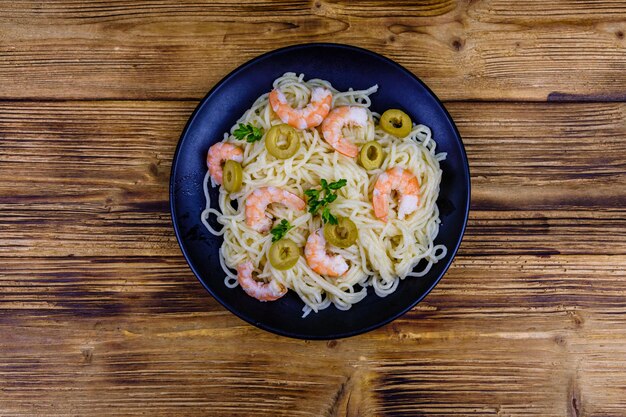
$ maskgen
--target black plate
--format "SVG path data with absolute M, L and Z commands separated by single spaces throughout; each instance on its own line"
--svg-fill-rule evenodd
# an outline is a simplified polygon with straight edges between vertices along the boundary
M 386 324 L 409 310 L 427 295 L 447 270 L 461 242 L 469 211 L 470 183 L 467 159 L 460 136 L 450 116 L 435 95 L 414 75 L 393 61 L 367 50 L 340 44 L 303 44 L 276 50 L 256 58 L 236 69 L 217 84 L 199 104 L 185 127 L 175 153 L 170 180 L 170 201 L 173 224 L 180 247 L 193 272 L 212 296 L 233 313 L 257 327 L 286 336 L 307 339 L 332 339 L 360 334 Z M 209 147 L 222 139 L 223 135 L 258 97 L 271 89 L 272 81 L 286 72 L 305 73 L 305 79 L 318 78 L 329 80 L 337 90 L 364 89 L 378 83 L 380 89 L 372 97 L 372 110 L 381 112 L 389 108 L 405 109 L 413 120 L 428 125 L 432 130 L 438 152 L 447 152 L 447 158 L 442 164 L 443 176 L 439 201 L 442 223 L 436 242 L 448 246 L 447 256 L 433 267 L 425 277 L 405 279 L 396 292 L 384 298 L 378 298 L 370 287 L 367 297 L 347 311 L 340 311 L 332 306 L 316 314 L 312 312 L 307 318 L 301 319 L 303 303 L 292 291 L 278 301 L 262 303 L 248 296 L 240 288 L 230 289 L 223 284 L 224 274 L 219 264 L 218 251 L 223 239 L 212 236 L 201 224 L 200 215 L 205 205 L 202 184 L 206 170 L 206 154 Z M 218 194 L 215 188 L 210 195 L 215 202 Z

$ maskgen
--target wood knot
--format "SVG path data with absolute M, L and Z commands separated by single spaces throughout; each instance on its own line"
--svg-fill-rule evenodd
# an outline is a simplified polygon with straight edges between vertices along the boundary
M 579 417 L 581 414 L 581 406 L 579 398 L 574 394 L 573 394 L 571 398 L 571 413 L 572 417 Z
M 457 38 L 452 41 L 452 47 L 455 49 L 453 50 L 459 51 L 462 49 L 464 45 L 462 40 Z
M 554 337 L 554 340 L 557 345 L 562 347 L 566 345 L 566 341 L 565 337 L 561 335 L 558 335 Z
M 624 37 L 624 32 L 622 31 L 617 31 L 616 33 L 616 37 L 619 39 L 623 39 Z
M 335 340 L 331 340 L 327 342 L 327 347 L 330 348 L 335 348 L 337 346 L 338 342 Z
M 149 171 L 153 178 L 158 178 L 160 173 L 159 171 L 159 168 L 157 163 L 150 163 L 149 166 Z
M 321 8 L 321 3 L 320 1 L 316 1 L 314 4 L 315 8 L 319 8 L 317 9 Z
M 91 347 L 88 347 L 81 349 L 81 351 L 83 363 L 87 364 L 91 364 L 92 363 L 93 355 L 93 348 Z
M 352 374 L 339 386 L 325 415 L 332 416 L 357 417 L 370 417 L 374 415 L 379 415 L 372 412 L 374 403 L 373 388 L 374 374 L 361 370 L 357 370 Z
M 395 42 L 396 41 L 396 37 L 393 35 L 392 34 L 389 38 L 390 43 L 391 42 Z
M 580 417 L 583 413 L 583 400 L 578 384 L 578 374 L 572 378 L 572 379 L 569 385 L 568 393 L 567 397 L 569 401 L 567 405 L 568 407 L 568 417 Z

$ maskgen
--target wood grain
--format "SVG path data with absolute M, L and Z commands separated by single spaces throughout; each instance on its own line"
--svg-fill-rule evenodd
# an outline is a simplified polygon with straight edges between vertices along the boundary
M 22 416 L 47 415 L 386 416 L 623 416 L 626 382 L 626 232 L 626 146 L 625 103 L 448 103 L 465 142 L 471 167 L 473 190 L 471 219 L 460 253 L 446 276 L 422 304 L 394 323 L 360 337 L 326 342 L 295 341 L 257 330 L 228 313 L 200 287 L 179 253 L 167 213 L 167 185 L 171 159 L 180 132 L 196 101 L 0 101 L 0 380 L 0 414 Z
M 0 254 L 11 255 L 59 256 L 86 255 L 171 256 L 179 254 L 171 229 L 168 211 L 168 177 L 175 145 L 195 102 L 106 102 L 32 102 L 0 103 L 0 129 L 3 133 L 0 155 L 0 177 L 8 179 L 0 183 L 0 223 L 4 232 Z M 466 242 L 467 254 L 626 254 L 626 169 L 626 108 L 624 104 L 542 104 L 450 103 L 448 107 L 457 123 L 466 145 L 472 173 L 472 210 Z M 51 233 L 56 237 L 55 244 L 50 244 Z
M 297 415 L 308 416 L 331 415 L 506 415 L 517 416 L 620 415 L 626 357 L 622 334 L 624 327 L 625 259 L 560 255 L 547 260 L 541 256 L 460 258 L 437 289 L 417 309 L 383 329 L 351 339 L 326 342 L 299 341 L 275 336 L 247 326 L 206 298 L 177 285 L 155 297 L 163 303 L 161 309 L 150 308 L 151 279 L 169 283 L 175 271 L 158 272 L 148 280 L 140 272 L 130 271 L 123 261 L 108 263 L 110 269 L 131 272 L 136 301 L 117 298 L 132 309 L 124 312 L 105 309 L 93 317 L 85 305 L 74 307 L 75 315 L 40 310 L 25 317 L 20 311 L 2 316 L 0 323 L 4 336 L 0 342 L 4 360 L 0 371 L 2 412 L 13 415 L 54 414 L 125 414 Z M 102 274 L 96 258 L 69 261 L 67 268 Z M 181 310 L 168 304 L 178 290 L 192 304 Z M 181 264 L 181 273 L 193 281 Z
M 0 380 L 0 416 L 159 415 L 358 417 L 385 416 L 626 417 L 626 20 L 626 3 L 619 0 L 576 1 L 442 0 L 391 2 L 376 0 L 244 1 L 100 0 L 0 1 Z M 423 79 L 445 101 L 464 139 L 472 174 L 472 208 L 465 238 L 451 269 L 431 294 L 408 314 L 381 329 L 353 338 L 323 342 L 292 340 L 261 331 L 235 318 L 206 293 L 186 265 L 174 237 L 168 212 L 168 183 L 172 157 L 180 132 L 200 97 L 227 73 L 252 57 L 276 48 L 302 42 L 341 42 L 368 48 L 396 60 Z
M 7 99 L 198 99 L 228 72 L 257 55 L 279 47 L 306 42 L 341 42 L 368 48 L 394 59 L 424 79 L 441 98 L 448 100 L 489 100 L 622 101 L 626 99 L 626 4 L 615 0 L 600 0 L 591 5 L 563 0 L 554 2 L 497 0 L 467 1 L 439 0 L 393 3 L 381 1 L 256 1 L 244 2 L 175 1 L 167 0 L 98 2 L 48 1 L 0 2 L 0 97 Z

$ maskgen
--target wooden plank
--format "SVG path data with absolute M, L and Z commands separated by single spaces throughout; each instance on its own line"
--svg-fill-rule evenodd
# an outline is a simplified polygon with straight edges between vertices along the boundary
M 626 108 L 622 105 L 597 105 L 588 103 L 577 105 L 550 104 L 532 105 L 515 104 L 511 105 L 480 103 L 450 103 L 448 107 L 460 130 L 469 157 L 472 180 L 472 210 L 464 247 L 475 254 L 496 253 L 589 253 L 623 254 L 626 228 L 624 206 L 626 202 L 626 144 L 622 139 L 626 133 Z
M 493 23 L 504 22 L 518 24 L 539 23 L 544 24 L 556 21 L 563 22 L 570 22 L 575 24 L 604 22 L 611 23 L 623 20 L 624 4 L 621 0 L 602 0 L 591 2 L 554 2 L 547 9 L 545 4 L 540 1 L 527 1 L 512 7 L 508 0 L 489 0 L 479 2 L 472 11 L 481 17 L 482 21 Z
M 12 323 L 17 317 L 36 316 L 46 317 L 65 316 L 70 318 L 119 317 L 147 314 L 222 312 L 222 308 L 211 298 L 197 282 L 181 256 L 132 257 L 128 256 L 27 257 L 2 257 L 3 270 L 0 276 L 2 291 L 0 323 Z M 469 256 L 461 253 L 446 276 L 422 307 L 445 310 L 456 325 L 458 310 L 463 310 L 463 314 L 488 314 L 557 311 L 564 306 L 574 309 L 600 310 L 605 313 L 619 314 L 625 311 L 623 278 L 625 259 L 624 255 L 571 255 Z M 438 323 L 439 329 L 447 328 L 443 323 Z
M 534 256 L 459 257 L 445 278 L 418 308 L 388 326 L 360 337 L 328 342 L 308 342 L 279 337 L 248 326 L 189 286 L 193 279 L 179 258 L 166 260 L 176 267 L 164 268 L 160 256 L 134 263 L 127 259 L 93 258 L 49 260 L 46 268 L 36 268 L 26 275 L 24 262 L 11 258 L 3 259 L 2 289 L 22 286 L 23 298 L 2 307 L 0 350 L 5 358 L 0 366 L 0 410 L 11 415 L 56 414 L 138 414 L 209 413 L 216 415 L 302 415 L 397 416 L 410 415 L 460 416 L 473 415 L 544 416 L 619 414 L 626 375 L 625 321 L 626 257 L 560 255 L 549 258 Z M 64 293 L 59 288 L 80 282 L 83 290 Z M 54 279 L 51 271 L 66 271 Z M 41 307 L 42 301 L 60 308 Z M 40 288 L 45 281 L 52 290 Z M 24 259 L 36 265 L 37 259 Z M 100 306 L 96 313 L 89 306 Z
M 168 211 L 168 182 L 171 160 L 179 134 L 195 104 L 191 102 L 0 102 L 0 226 L 2 230 L 0 253 L 6 256 L 85 256 L 90 255 L 175 256 L 179 253 L 171 228 Z M 626 216 L 624 212 L 626 180 L 625 104 L 511 104 L 451 103 L 448 107 L 456 120 L 467 147 L 472 175 L 472 211 L 463 249 L 466 254 L 578 254 L 583 253 L 626 254 Z
M 289 1 L 216 2 L 156 0 L 139 3 L 125 0 L 108 3 L 67 1 L 27 2 L 0 1 L 0 66 L 1 98 L 19 99 L 64 98 L 86 99 L 103 98 L 154 99 L 199 98 L 232 69 L 259 54 L 295 43 L 327 41 L 353 44 L 379 52 L 399 62 L 425 80 L 441 98 L 448 100 L 595 100 L 624 101 L 626 88 L 626 5 L 618 0 L 602 0 L 591 6 L 564 1 L 550 2 L 518 2 L 509 0 L 401 2 Z

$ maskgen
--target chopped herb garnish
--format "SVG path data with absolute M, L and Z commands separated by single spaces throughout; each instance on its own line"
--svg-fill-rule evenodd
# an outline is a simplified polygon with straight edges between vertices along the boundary
M 331 214 L 329 209 L 327 206 L 322 212 L 321 216 L 324 223 L 331 223 L 329 224 L 334 225 L 338 224 L 338 220 L 335 216 Z
M 240 140 L 245 140 L 250 143 L 252 143 L 261 139 L 264 132 L 262 128 L 258 128 L 250 124 L 244 124 L 240 123 L 237 129 L 232 133 L 236 138 Z
M 272 238 L 272 242 L 275 242 L 283 238 L 289 230 L 293 228 L 295 226 L 290 225 L 288 221 L 284 219 L 282 219 L 280 223 L 270 231 L 273 236 Z
M 337 224 L 337 218 L 331 214 L 327 205 L 331 203 L 337 199 L 337 195 L 335 191 L 338 190 L 347 184 L 347 179 L 341 179 L 334 182 L 328 183 L 326 179 L 321 179 L 320 183 L 321 185 L 321 190 L 315 189 L 310 189 L 305 191 L 309 208 L 308 211 L 312 214 L 316 214 L 320 208 L 323 208 L 322 215 L 322 219 L 324 223 Z
M 337 190 L 341 188 L 347 184 L 347 180 L 346 179 L 342 179 L 335 182 L 328 184 L 328 189 L 333 190 Z

